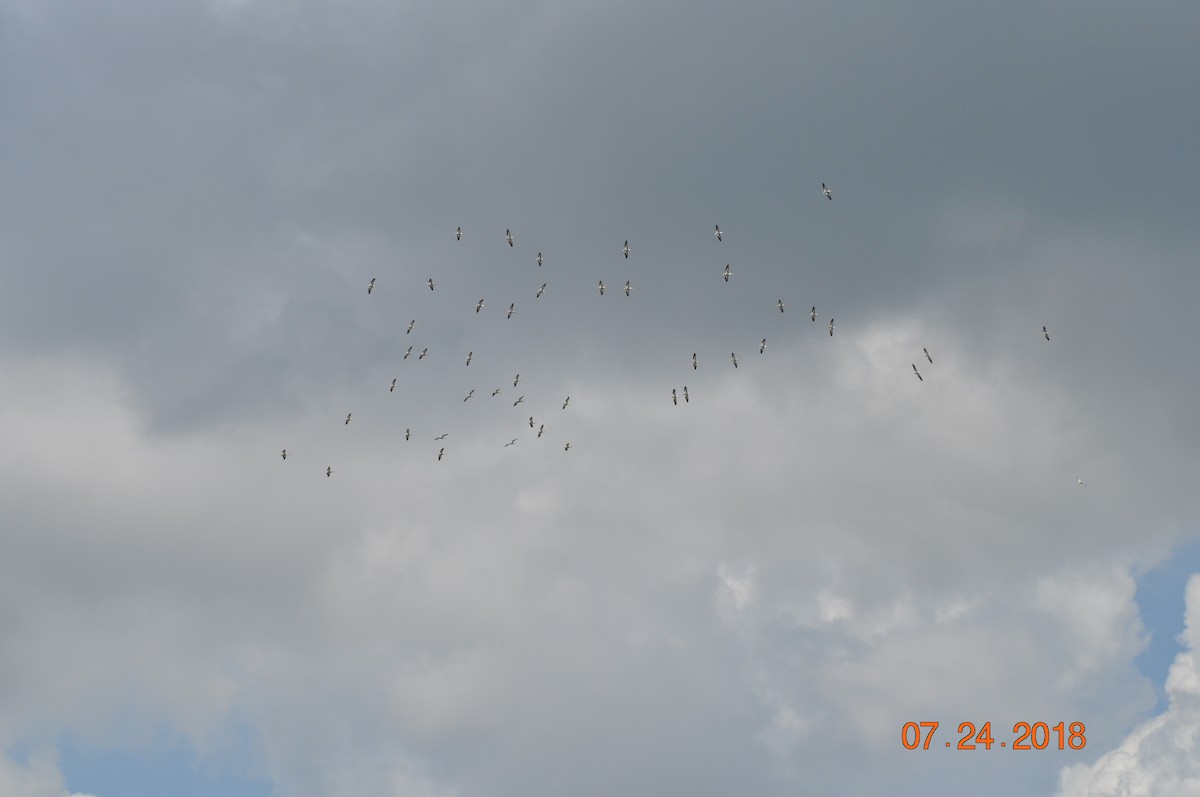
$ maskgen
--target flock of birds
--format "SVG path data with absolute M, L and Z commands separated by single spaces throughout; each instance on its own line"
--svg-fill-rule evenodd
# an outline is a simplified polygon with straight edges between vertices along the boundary
M 690 403 L 691 392 L 685 384 L 681 390 L 672 387 L 670 395 L 672 403 L 678 407 L 680 397 L 685 403 Z M 545 432 L 545 424 L 537 424 L 533 415 L 527 420 L 530 428 L 536 428 L 536 437 L 540 439 Z M 510 248 L 515 246 L 515 238 L 511 229 L 506 229 L 504 239 Z M 368 297 L 376 291 L 377 278 L 372 277 L 367 285 Z M 629 260 L 632 249 L 627 239 L 622 246 L 623 257 Z M 924 377 L 914 361 L 911 365 L 914 376 L 923 383 Z M 733 274 L 727 263 L 721 275 L 727 284 Z M 821 189 L 824 197 L 832 202 L 832 191 L 822 182 Z M 934 360 L 928 349 L 922 347 L 923 358 L 932 366 Z M 716 241 L 723 242 L 723 234 L 719 224 L 713 229 Z M 474 305 L 475 314 L 479 314 L 486 304 L 481 297 Z M 831 316 L 827 328 L 828 334 L 832 337 L 836 328 L 835 321 Z M 628 279 L 624 284 L 623 291 L 628 298 L 634 288 Z M 690 362 L 693 370 L 697 370 L 699 362 L 698 354 L 693 352 Z M 515 303 L 510 303 L 504 315 L 510 320 L 515 311 Z M 411 319 L 405 329 L 405 334 L 412 334 L 417 319 Z M 535 293 L 535 298 L 541 298 L 548 284 L 544 281 Z M 815 304 L 808 313 L 811 322 L 816 322 L 818 315 Z M 447 452 L 444 446 L 437 449 L 436 460 L 441 461 Z M 785 313 L 786 304 L 780 298 L 775 305 L 780 313 Z M 605 282 L 601 279 L 596 286 L 602 297 L 606 290 Z M 468 351 L 465 360 L 466 366 L 470 366 L 474 358 L 474 351 Z M 734 368 L 738 368 L 739 362 L 735 352 L 731 352 L 730 360 Z M 759 342 L 759 353 L 763 354 L 768 344 L 765 337 Z M 410 345 L 403 354 L 404 361 L 412 356 L 414 347 Z M 388 387 L 389 392 L 395 392 L 398 379 L 393 377 Z M 455 231 L 455 239 L 461 242 L 464 229 L 460 226 Z M 425 284 L 431 292 L 438 286 L 430 277 Z M 512 407 L 520 406 L 526 399 L 522 394 L 513 402 Z M 567 396 L 562 402 L 561 409 L 566 410 L 570 405 L 571 397 Z M 349 427 L 354 415 L 348 411 L 343 423 Z M 450 433 L 444 433 L 434 438 L 434 442 L 445 441 Z M 475 395 L 473 387 L 462 400 L 464 404 Z M 428 348 L 423 348 L 416 357 L 423 360 L 428 354 Z M 505 449 L 516 444 L 520 438 L 513 438 L 504 444 Z M 537 267 L 541 267 L 544 261 L 541 251 L 536 256 Z M 1042 334 L 1046 341 L 1051 340 L 1047 327 L 1043 325 Z M 287 461 L 289 451 L 285 448 L 280 451 L 281 460 Z M 326 477 L 331 477 L 335 469 L 330 465 L 324 470 Z M 411 439 L 413 431 L 409 428 L 405 430 L 405 441 Z M 520 384 L 520 372 L 513 379 L 514 388 Z M 573 443 L 565 441 L 563 451 L 570 451 Z M 494 399 L 502 390 L 496 387 L 490 394 Z M 1083 479 L 1077 479 L 1078 486 L 1087 486 Z

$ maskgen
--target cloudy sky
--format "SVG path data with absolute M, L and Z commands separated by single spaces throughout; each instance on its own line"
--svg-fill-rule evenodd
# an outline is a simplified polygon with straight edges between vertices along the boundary
M 1200 175 L 1195 2 L 683 2 L 126 1 L 0 0 L 0 794 L 17 796 L 596 797 L 675 794 L 1122 797 L 1200 792 L 1200 568 L 1195 330 Z M 1085 723 L 1082 749 L 1012 751 L 1020 723 Z M 959 723 L 992 724 L 993 749 L 956 750 Z M 903 748 L 905 723 L 939 721 L 930 750 Z

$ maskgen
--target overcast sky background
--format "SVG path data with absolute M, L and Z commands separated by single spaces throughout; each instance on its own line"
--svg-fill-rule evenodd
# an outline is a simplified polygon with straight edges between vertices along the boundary
M 187 795 L 537 797 L 629 794 L 1103 796 L 1200 793 L 1200 631 L 1200 572 L 1195 327 L 1200 176 L 1195 2 L 627 2 L 73 2 L 0 0 L 0 793 L 20 797 Z M 1015 722 L 1087 723 L 1083 750 L 945 750 L 964 720 L 1011 744 Z M 933 750 L 902 749 L 904 722 L 940 721 Z

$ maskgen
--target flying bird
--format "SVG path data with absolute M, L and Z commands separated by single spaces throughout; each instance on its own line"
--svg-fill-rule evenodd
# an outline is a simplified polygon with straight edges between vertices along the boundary
M 546 287 L 547 283 L 543 283 L 538 289 L 536 293 L 535 298 L 539 298 L 543 294 Z
M 287 450 L 282 448 L 281 455 L 282 460 L 286 460 L 287 456 Z
M 523 402 L 525 397 L 524 396 L 520 396 L 513 404 L 514 407 L 518 405 Z
M 491 396 L 494 397 L 501 392 L 501 388 L 497 388 L 492 391 L 492 392 Z
M 427 356 L 427 348 L 423 348 L 422 352 L 419 354 L 418 359 L 422 359 Z
M 462 234 L 462 229 L 460 225 L 456 230 L 456 240 L 461 240 Z
M 722 241 L 722 234 L 718 224 L 715 227 L 715 236 L 718 241 Z
M 506 318 L 511 318 L 515 310 L 515 303 L 510 303 L 509 307 L 506 314 Z
M 761 355 L 765 350 L 766 344 L 766 338 L 763 338 L 761 342 L 760 343 L 760 348 L 759 350 Z
M 564 451 L 569 451 L 571 444 L 570 442 L 567 442 L 564 447 Z
M 624 286 L 624 291 L 627 298 L 630 294 L 632 289 L 631 282 L 627 280 Z
M 406 334 L 410 334 L 415 326 L 415 319 L 412 319 L 407 326 L 406 330 Z
M 328 478 L 329 477 L 331 476 L 333 471 L 332 467 L 327 467 L 325 474 Z
M 1046 326 L 1043 326 L 1043 335 L 1048 342 L 1050 340 L 1050 336 L 1049 334 Z
M 605 288 L 603 281 L 602 280 L 598 282 L 598 289 L 601 296 L 605 295 L 604 294 Z
M 569 404 L 570 400 L 570 396 L 567 396 L 562 405 L 562 409 L 565 410 Z
M 472 351 L 468 353 L 466 360 L 466 365 L 469 366 L 473 358 L 473 351 Z
M 822 183 L 822 190 L 824 195 L 828 200 L 832 200 L 831 191 L 827 187 L 825 183 Z
M 539 440 L 543 433 L 544 429 L 544 424 L 540 424 L 538 429 L 537 436 Z
M 530 428 L 533 428 L 534 424 L 534 420 L 533 416 L 530 416 L 528 421 Z
M 671 396 L 673 403 L 673 404 L 677 406 L 677 394 L 675 389 L 673 387 L 672 391 Z
M 351 421 L 352 417 L 352 413 L 348 413 L 344 422 L 344 425 L 348 425 Z
M 389 389 L 389 392 L 394 392 L 394 391 L 397 381 L 396 377 L 392 379 Z
M 376 282 L 376 278 L 372 278 L 369 283 L 367 291 L 369 296 L 372 293 Z
M 683 395 L 686 403 L 690 401 L 688 388 L 685 384 L 683 391 Z
M 926 358 L 931 365 L 933 362 L 932 358 L 927 349 L 923 347 L 923 351 Z
M 429 278 L 427 282 L 428 287 L 432 291 L 434 290 L 436 286 L 432 278 Z
M 691 363 L 693 368 L 693 370 L 697 370 L 697 357 L 696 353 L 694 353 L 691 359 Z
M 443 433 L 443 434 L 435 438 L 435 441 L 439 441 L 445 439 L 448 435 L 448 433 Z
M 519 373 L 515 375 L 513 382 L 513 385 L 515 388 L 518 384 L 520 375 Z
M 478 314 L 483 306 L 485 301 L 481 298 L 475 306 L 475 312 Z
M 810 317 L 811 321 L 815 322 L 817 315 L 815 306 L 813 306 L 810 313 Z
M 625 258 L 628 259 L 630 251 L 630 249 L 627 239 L 624 244 L 623 253 Z
M 735 368 L 739 367 L 738 366 L 738 362 L 735 353 L 731 353 L 731 361 Z
M 777 303 L 777 307 L 782 314 L 784 311 L 785 306 L 782 300 L 783 299 L 779 299 Z
M 731 273 L 730 266 L 727 264 L 724 270 L 722 275 L 726 284 L 729 280 Z
M 410 439 L 411 435 L 411 430 L 410 428 L 406 428 L 405 433 L 405 437 L 406 441 Z
M 505 447 L 507 447 L 515 444 L 519 438 L 514 438 L 509 442 L 505 444 Z
M 475 389 L 471 389 L 467 395 L 463 400 L 464 403 L 470 398 L 472 397 L 475 391 Z
M 539 252 L 536 259 L 536 264 L 537 262 L 538 267 L 541 267 L 543 262 L 542 252 Z
M 1083 486 L 1087 486 L 1085 482 L 1081 479 L 1077 478 L 1077 481 L 1078 485 Z
M 406 360 L 411 355 L 413 347 L 410 345 L 406 350 L 406 351 L 403 357 Z
M 506 229 L 506 240 L 509 246 L 512 247 L 514 242 L 514 238 L 510 230 Z
M 919 381 L 923 382 L 923 378 L 920 373 L 915 364 L 912 364 L 912 367 L 915 374 L 918 377 Z
M 437 456 L 437 460 L 440 462 L 444 454 L 444 448 L 440 448 Z
M 835 329 L 834 320 L 832 317 L 831 319 L 828 327 L 830 336 L 834 335 L 833 334 L 833 330 Z

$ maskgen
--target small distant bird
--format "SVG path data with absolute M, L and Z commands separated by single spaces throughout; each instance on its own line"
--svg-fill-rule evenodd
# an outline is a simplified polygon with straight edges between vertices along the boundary
M 697 357 L 696 353 L 694 353 L 691 359 L 691 363 L 694 370 L 697 370 Z
M 462 234 L 462 229 L 460 225 L 456 230 L 456 240 L 461 240 Z
M 427 356 L 427 348 L 423 348 L 422 352 L 419 354 L 418 359 L 422 359 Z
M 468 353 L 466 360 L 466 365 L 469 366 L 473 358 L 473 351 L 472 351 Z
M 411 429 L 406 427 L 405 436 L 406 441 L 410 439 L 411 435 Z
M 544 424 L 540 424 L 538 429 L 537 436 L 539 440 L 543 433 L 544 429 Z
M 722 275 L 726 283 L 728 282 L 732 272 L 729 265 L 727 264 L 724 270 Z
M 731 361 L 735 368 L 739 367 L 738 366 L 738 362 L 735 353 L 731 353 Z
M 534 420 L 533 416 L 530 416 L 528 421 L 530 428 L 533 428 L 534 424 Z
M 440 448 L 437 456 L 437 460 L 440 462 L 444 454 L 444 448 Z
M 624 291 L 627 298 L 630 294 L 632 289 L 631 282 L 627 280 L 624 286 Z
M 282 449 L 281 454 L 281 458 L 286 461 L 287 455 L 287 451 L 286 449 Z
M 498 388 L 497 388 L 492 391 L 492 392 L 491 396 L 494 397 L 500 393 L 502 389 Z
M 537 290 L 535 298 L 539 298 L 543 294 L 546 287 L 547 283 L 543 283 Z
M 627 239 L 624 244 L 623 253 L 625 258 L 628 259 L 630 253 L 630 249 Z
M 445 439 L 448 435 L 448 433 L 443 433 L 443 434 L 435 438 L 435 441 L 439 441 Z
M 817 314 L 815 306 L 813 306 L 810 312 L 810 318 L 814 323 L 817 317 Z
M 831 319 L 828 327 L 830 336 L 834 335 L 833 334 L 833 330 L 835 329 L 834 320 L 832 317 Z
M 822 183 L 822 190 L 824 195 L 828 200 L 832 200 L 831 191 L 827 187 L 825 183 Z
M 403 357 L 406 360 L 411 355 L 413 347 L 410 345 L 406 350 L 406 351 Z
M 673 403 L 673 404 L 677 406 L 677 394 L 675 389 L 673 387 L 672 391 L 671 396 Z
M 519 373 L 515 375 L 513 382 L 513 386 L 515 387 L 518 385 L 519 381 L 520 374 Z
M 409 321 L 410 322 L 406 329 L 406 334 L 410 334 L 415 326 L 415 319 Z
M 764 351 L 766 346 L 766 338 L 763 338 L 761 342 L 760 343 L 760 348 L 759 350 L 761 355 Z
M 475 389 L 471 389 L 464 399 L 463 400 L 464 403 L 474 395 Z
M 570 396 L 567 396 L 562 405 L 562 409 L 564 410 L 569 406 L 570 400 Z
M 514 438 L 509 442 L 505 444 L 505 447 L 507 447 L 515 444 L 519 438 Z
M 1043 326 L 1043 335 L 1048 342 L 1050 340 L 1050 336 L 1049 334 L 1046 326 Z
M 481 298 L 475 306 L 475 312 L 478 314 L 483 306 L 485 301 Z
M 1083 486 L 1087 486 L 1085 482 L 1081 479 L 1077 478 L 1077 481 L 1078 485 Z
M 392 379 L 389 389 L 389 392 L 394 392 L 394 391 L 397 381 L 396 377 Z
M 344 422 L 344 425 L 348 425 L 351 421 L 352 417 L 352 413 L 348 413 Z
M 715 236 L 718 241 L 722 241 L 722 234 L 718 224 L 715 227 Z
M 325 475 L 328 477 L 332 476 L 333 470 L 331 466 L 326 469 Z
M 785 306 L 782 300 L 783 299 L 779 299 L 777 303 L 777 307 L 782 314 L 784 311 Z
M 567 442 L 564 447 L 564 451 L 569 451 L 571 444 L 570 442 Z
M 373 291 L 376 282 L 376 278 L 372 278 L 369 283 L 367 292 L 369 296 Z
M 515 310 L 515 303 L 510 303 L 509 307 L 506 314 L 506 318 L 511 318 Z
M 524 396 L 520 396 L 513 404 L 514 407 L 518 405 L 523 402 L 525 397 Z
M 506 240 L 509 246 L 512 247 L 514 242 L 514 238 L 510 230 L 506 229 Z
M 539 252 L 536 259 L 536 264 L 537 262 L 538 267 L 541 267 L 543 262 L 543 257 L 541 252 Z
M 598 282 L 598 289 L 601 296 L 605 295 L 604 294 L 605 288 L 603 281 L 602 280 Z
M 432 278 L 429 278 L 427 282 L 428 287 L 432 291 L 434 290 L 436 286 Z
M 931 365 L 933 362 L 932 358 L 930 354 L 927 349 L 923 347 L 923 351 L 926 358 Z
M 688 388 L 685 384 L 683 391 L 683 395 L 686 403 L 690 401 Z
M 919 381 L 923 382 L 923 378 L 920 373 L 915 364 L 912 364 L 912 367 L 915 374 L 918 377 Z

